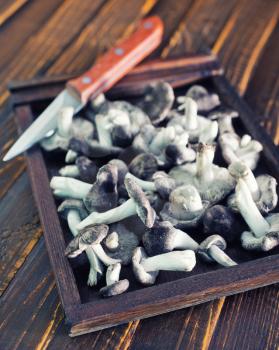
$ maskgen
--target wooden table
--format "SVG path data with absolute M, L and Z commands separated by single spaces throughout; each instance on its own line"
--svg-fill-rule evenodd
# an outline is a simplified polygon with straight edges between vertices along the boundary
M 0 130 L 0 144 L 2 156 L 14 141 L 17 135 L 6 85 L 12 79 L 28 79 L 40 75 L 52 76 L 80 72 L 89 66 L 91 61 L 120 38 L 129 34 L 138 20 L 149 14 L 159 14 L 164 21 L 166 28 L 162 45 L 152 57 L 170 57 L 179 53 L 204 51 L 209 48 L 220 57 L 228 78 L 238 91 L 262 117 L 262 122 L 277 144 L 279 140 L 278 118 L 279 108 L 279 47 L 278 0 L 176 0 L 81 0 L 0 0 L 0 101 L 1 107 Z M 277 285 L 218 300 L 194 307 L 78 337 L 73 339 L 68 337 L 61 307 L 45 247 L 42 233 L 27 174 L 24 156 L 7 163 L 1 162 L 0 179 L 0 346 L 0 350 L 17 349 L 141 349 L 214 349 L 276 349 L 279 344 L 279 291 Z

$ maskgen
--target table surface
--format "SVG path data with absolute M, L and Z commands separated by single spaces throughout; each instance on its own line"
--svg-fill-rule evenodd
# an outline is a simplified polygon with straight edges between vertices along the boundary
M 165 23 L 165 31 L 162 46 L 151 56 L 156 57 L 169 57 L 188 52 L 202 52 L 209 48 L 220 57 L 226 76 L 244 98 L 261 117 L 262 122 L 275 141 L 279 142 L 278 122 L 279 110 L 279 47 L 278 0 L 185 0 L 181 1 L 155 0 L 46 0 L 0 0 L 0 102 L 1 106 L 0 131 L 1 158 L 15 140 L 17 135 L 7 89 L 8 82 L 12 79 L 22 80 L 44 75 L 51 76 L 80 72 L 88 67 L 92 61 L 119 39 L 128 35 L 140 18 L 150 14 L 159 14 Z M 45 247 L 43 235 L 28 179 L 24 157 L 20 156 L 12 161 L 0 164 L 0 349 L 130 349 L 214 349 L 279 349 L 279 285 L 274 285 L 152 318 L 127 324 L 71 339 L 67 334 L 63 313 Z M 20 288 L 15 287 L 19 280 Z

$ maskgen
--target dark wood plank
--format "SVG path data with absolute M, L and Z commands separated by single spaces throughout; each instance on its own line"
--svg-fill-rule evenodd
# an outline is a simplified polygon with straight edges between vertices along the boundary
M 12 17 L 19 11 L 27 4 L 28 0 L 7 0 L 9 1 L 2 0 L 2 1 L 0 4 L 0 27 Z

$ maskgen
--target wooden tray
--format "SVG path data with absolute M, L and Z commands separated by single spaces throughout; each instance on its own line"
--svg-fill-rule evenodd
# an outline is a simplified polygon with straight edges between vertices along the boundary
M 274 283 L 279 282 L 279 248 L 267 253 L 248 252 L 240 248 L 240 244 L 228 247 L 228 254 L 240 264 L 226 269 L 216 264 L 208 265 L 199 262 L 191 273 L 173 272 L 160 272 L 157 282 L 154 286 L 144 287 L 135 282 L 129 268 L 123 268 L 124 275 L 130 279 L 131 288 L 127 293 L 108 299 L 101 299 L 98 294 L 98 288 L 91 288 L 86 286 L 88 266 L 83 256 L 69 261 L 64 255 L 65 244 L 72 238 L 66 227 L 57 216 L 56 204 L 49 186 L 49 179 L 63 163 L 62 158 L 52 159 L 47 155 L 43 155 L 39 147 L 35 147 L 26 153 L 30 178 L 44 233 L 47 248 L 54 273 L 59 293 L 65 311 L 70 337 L 109 327 L 133 320 L 152 316 L 201 303 L 217 298 L 238 293 Z M 240 133 L 248 133 L 263 144 L 264 149 L 258 169 L 258 173 L 267 172 L 276 177 L 279 183 L 279 152 L 270 138 L 259 124 L 259 120 L 247 105 L 236 93 L 224 77 L 216 59 L 211 57 L 206 59 L 202 56 L 192 56 L 164 61 L 152 61 L 136 68 L 107 94 L 110 98 L 132 99 L 141 93 L 143 86 L 148 82 L 160 79 L 168 80 L 181 95 L 188 84 L 198 80 L 206 87 L 216 91 L 223 102 L 241 114 L 236 126 Z M 41 78 L 28 82 L 14 82 L 9 85 L 20 131 L 24 130 L 44 107 L 60 92 L 69 76 L 57 78 Z M 200 61 L 203 65 L 203 69 L 197 70 L 188 63 Z M 193 232 L 199 242 L 203 237 L 199 232 Z

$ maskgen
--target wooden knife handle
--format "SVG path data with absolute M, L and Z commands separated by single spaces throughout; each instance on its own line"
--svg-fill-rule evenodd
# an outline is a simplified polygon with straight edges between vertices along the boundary
M 84 105 L 87 102 L 89 98 L 93 98 L 102 92 L 105 92 L 124 76 L 135 66 L 152 52 L 160 43 L 162 39 L 163 29 L 163 24 L 160 18 L 156 16 L 152 16 L 141 21 L 136 31 L 128 38 L 119 43 L 120 44 L 111 49 L 98 59 L 94 65 L 80 77 L 70 80 L 66 85 L 68 90 L 79 98 Z

